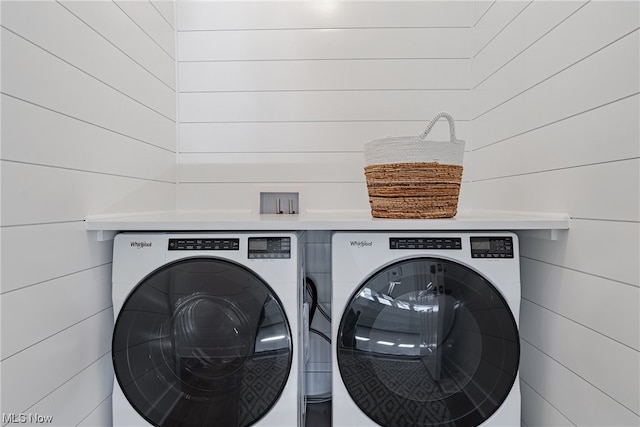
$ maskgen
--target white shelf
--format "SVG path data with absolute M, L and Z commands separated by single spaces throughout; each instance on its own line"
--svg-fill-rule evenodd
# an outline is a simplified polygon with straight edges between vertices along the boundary
M 322 212 L 291 215 L 262 215 L 246 212 L 204 211 L 168 211 L 158 212 L 90 216 L 86 220 L 88 230 L 97 231 L 99 240 L 111 238 L 116 232 L 125 231 L 221 231 L 320 230 L 401 230 L 424 231 L 455 230 L 507 230 L 511 231 L 530 230 L 529 236 L 556 239 L 559 231 L 569 229 L 569 216 L 565 214 L 488 211 L 462 211 L 455 218 L 435 219 L 390 219 L 372 218 L 369 212 Z

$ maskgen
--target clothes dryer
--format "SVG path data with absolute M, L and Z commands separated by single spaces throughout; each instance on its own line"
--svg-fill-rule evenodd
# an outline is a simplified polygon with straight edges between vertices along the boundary
M 303 424 L 304 408 L 299 343 L 303 269 L 299 235 L 290 233 L 122 233 L 115 237 L 113 267 L 113 305 L 115 320 L 112 343 L 112 354 L 115 378 L 112 402 L 114 426 L 257 426 L 288 427 Z
M 520 426 L 520 392 L 518 371 L 520 351 L 518 328 L 520 297 L 520 282 L 518 240 L 515 234 L 503 232 L 457 232 L 445 233 L 369 232 L 363 233 L 335 232 L 332 239 L 332 258 L 333 306 L 336 320 L 332 326 L 333 357 L 333 427 L 382 426 L 386 427 L 425 426 Z

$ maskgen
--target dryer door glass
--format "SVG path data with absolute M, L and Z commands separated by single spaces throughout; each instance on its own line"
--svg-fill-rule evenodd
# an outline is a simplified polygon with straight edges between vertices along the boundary
M 247 426 L 253 424 L 269 411 L 279 397 L 288 378 L 292 360 L 292 338 L 287 318 L 279 300 L 270 287 L 256 275 L 245 268 L 232 262 L 210 258 L 192 258 L 170 264 L 150 274 L 134 289 L 125 302 L 115 324 L 112 347 L 113 362 L 117 380 L 130 403 L 150 424 L 157 426 Z
M 517 324 L 505 300 L 490 282 L 472 270 L 454 262 L 432 258 L 419 258 L 400 262 L 385 268 L 368 279 L 356 292 L 348 304 L 340 323 L 337 347 L 338 365 L 342 379 L 351 397 L 361 410 L 379 425 L 387 427 L 414 426 L 478 426 L 491 416 L 507 397 L 516 379 L 520 352 Z

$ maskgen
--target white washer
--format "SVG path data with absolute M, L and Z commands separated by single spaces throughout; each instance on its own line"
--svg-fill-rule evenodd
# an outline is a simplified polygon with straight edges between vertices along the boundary
M 303 378 L 300 372 L 302 353 L 299 349 L 303 267 L 299 235 L 294 233 L 122 233 L 115 237 L 113 267 L 113 307 L 115 315 L 112 349 L 115 378 L 113 394 L 113 426 L 203 426 L 207 425 L 279 427 L 300 425 L 304 423 Z
M 333 392 L 333 427 L 383 426 L 388 427 L 413 426 L 520 426 L 520 392 L 518 371 L 520 352 L 518 328 L 520 297 L 519 251 L 517 235 L 504 232 L 453 232 L 449 233 L 411 232 L 336 232 L 332 239 L 332 267 L 334 322 L 332 326 Z

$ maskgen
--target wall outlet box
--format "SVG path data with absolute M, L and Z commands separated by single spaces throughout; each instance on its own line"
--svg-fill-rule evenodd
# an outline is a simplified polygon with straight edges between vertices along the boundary
M 259 214 L 295 214 L 299 213 L 299 193 L 295 192 L 260 192 L 260 207 Z
M 281 214 L 285 215 L 301 213 L 304 208 L 304 187 L 295 186 L 256 186 L 254 190 L 254 212 L 261 214 Z

